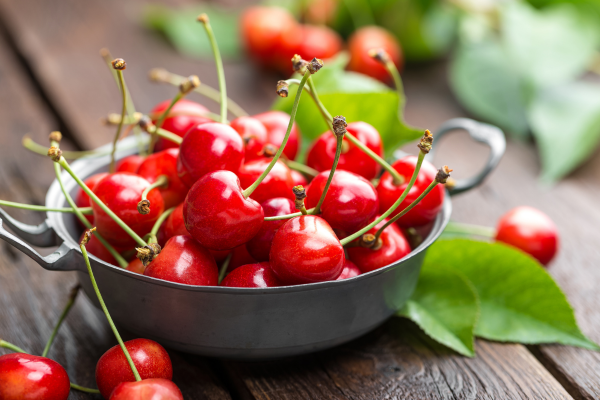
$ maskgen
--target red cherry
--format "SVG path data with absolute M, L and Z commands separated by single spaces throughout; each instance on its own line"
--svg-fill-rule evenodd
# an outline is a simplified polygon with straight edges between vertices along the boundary
M 268 262 L 260 262 L 262 263 L 249 264 L 241 266 L 237 268 L 226 276 L 226 278 L 222 281 L 221 286 L 232 287 L 245 287 L 260 288 L 281 286 L 277 277 L 273 272 Z
M 241 244 L 243 245 L 238 246 L 231 251 L 232 255 L 227 269 L 227 273 L 229 273 L 243 265 L 250 264 L 259 263 L 248 251 L 245 244 Z
M 383 213 L 391 207 L 401 195 L 411 178 L 417 162 L 417 157 L 413 156 L 408 156 L 396 161 L 392 166 L 404 179 L 404 183 L 397 186 L 394 184 L 392 176 L 387 172 L 383 174 L 378 184 L 377 189 L 379 197 L 379 212 Z M 397 224 L 402 227 L 411 227 L 423 225 L 433 221 L 442 207 L 445 195 L 445 191 L 443 185 L 437 185 L 416 206 L 398 220 Z M 413 186 L 405 199 L 395 211 L 391 214 L 390 218 L 396 215 L 420 196 L 434 179 L 437 173 L 437 171 L 433 165 L 424 160 L 416 180 Z
M 299 47 L 295 49 L 295 53 L 300 55 L 304 59 L 311 60 L 315 57 L 321 59 L 328 59 L 333 57 L 339 53 L 343 47 L 343 41 L 339 34 L 327 26 L 321 25 L 302 25 L 300 31 L 300 43 Z
M 496 240 L 513 246 L 529 254 L 536 259 L 543 265 L 547 265 L 554 257 L 557 253 L 559 242 L 557 227 L 548 216 L 535 208 L 524 206 L 520 206 L 511 210 L 500 218 L 497 229 Z
M 195 239 L 206 248 L 216 250 L 224 250 L 231 249 L 247 242 L 259 231 L 263 221 L 263 211 L 259 203 L 250 198 L 244 198 L 238 177 L 233 172 L 220 170 L 209 173 L 196 182 L 189 192 L 184 203 L 183 211 L 186 228 Z
M 146 268 L 140 260 L 136 258 L 134 258 L 128 265 L 125 269 L 132 272 L 139 274 L 144 274 L 144 272 Z
M 79 207 L 91 207 L 90 197 L 79 187 L 76 194 L 75 199 L 75 204 Z M 109 175 L 108 173 L 98 173 L 87 178 L 84 182 L 93 192 L 97 183 L 105 177 Z M 87 220 L 93 225 L 94 220 L 93 215 L 84 215 Z
M 231 127 L 237 131 L 244 141 L 245 147 L 245 162 L 260 158 L 262 157 L 264 147 L 267 141 L 267 131 L 264 125 L 258 120 L 252 117 L 243 116 L 235 119 L 230 123 Z
M 254 116 L 254 118 L 259 120 L 267 128 L 267 144 L 271 144 L 277 147 L 280 147 L 285 136 L 290 119 L 290 115 L 281 111 L 268 111 Z M 298 151 L 300 131 L 296 123 L 294 121 L 286 146 L 283 151 L 283 154 L 289 159 L 294 160 Z
M 138 338 L 124 343 L 141 378 L 146 379 L 159 378 L 171 380 L 173 375 L 173 371 L 171 361 L 167 352 L 160 344 L 148 339 Z M 95 374 L 97 386 L 104 398 L 108 399 L 115 388 L 122 382 L 134 382 L 135 378 L 133 373 L 120 346 L 116 345 L 101 356 L 96 366 L 96 370 Z
M 277 161 L 272 169 L 250 196 L 253 199 L 260 203 L 272 198 L 279 197 L 284 197 L 294 199 L 294 195 L 292 190 L 294 183 L 290 170 L 282 161 Z M 250 186 L 255 182 L 268 166 L 272 160 L 270 159 L 263 158 L 251 161 L 243 165 L 238 172 L 239 179 L 242 187 L 246 188 Z
M 141 194 L 151 183 L 139 176 L 128 173 L 115 173 L 106 177 L 96 184 L 94 191 L 101 201 L 119 217 L 135 232 L 141 236 L 146 235 L 152 228 L 156 220 L 164 210 L 163 200 L 158 190 L 154 189 L 149 192 L 147 198 L 151 204 L 150 214 L 142 215 L 138 212 L 137 205 L 141 198 Z M 134 240 L 93 201 L 94 220 L 98 231 L 108 242 L 123 247 L 136 244 Z
M 145 269 L 144 275 L 168 281 L 190 285 L 203 286 L 216 286 L 218 282 L 218 276 L 219 272 L 215 261 L 210 252 L 189 236 L 180 235 L 182 236 L 175 236 L 168 240 L 165 246 L 160 253 Z
M 227 125 L 219 123 L 206 123 L 193 128 L 183 137 L 178 160 L 177 169 L 180 177 L 184 183 L 190 187 L 199 179 L 210 172 L 218 170 L 226 170 L 237 173 L 243 162 L 244 156 L 244 145 L 241 137 L 234 129 Z
M 374 250 L 358 246 L 347 248 L 348 256 L 363 273 L 369 272 L 389 265 L 408 255 L 411 251 L 409 243 L 400 229 L 397 225 L 391 223 L 382 233 L 380 237 L 381 241 L 381 248 Z M 375 234 L 379 228 L 383 226 L 387 221 L 385 219 L 367 233 Z
M 339 229 L 350 233 L 354 233 L 368 224 L 378 212 L 379 208 L 377 193 L 372 184 L 364 178 L 351 172 L 340 170 L 336 170 L 321 208 L 322 216 L 330 225 L 334 229 Z M 324 190 L 330 171 L 323 171 L 313 179 L 307 191 L 306 208 L 312 208 L 316 206 Z
M 274 237 L 270 254 L 270 263 L 273 270 L 282 283 L 286 285 L 300 284 L 334 280 L 338 278 L 342 271 L 344 263 L 344 250 L 335 234 L 327 222 L 318 216 L 304 215 L 291 219 L 279 228 Z
M 347 259 L 346 258 L 342 272 L 338 278 L 335 280 L 341 280 L 346 279 L 360 275 L 361 273 L 360 269 L 351 261 Z
M 396 38 L 388 31 L 380 27 L 374 26 L 366 26 L 355 31 L 348 41 L 348 49 L 350 53 L 350 60 L 348 66 L 349 70 L 361 73 L 367 75 L 384 82 L 390 81 L 390 77 L 384 66 L 370 56 L 368 52 L 372 49 L 382 49 L 386 51 L 399 70 L 401 70 L 403 65 L 403 57 L 400 45 Z
M 180 390 L 172 381 L 164 379 L 146 379 L 138 382 L 124 382 L 118 385 L 113 391 L 109 400 L 184 400 Z
M 166 130 L 179 136 L 183 137 L 189 130 L 197 125 L 213 121 L 206 117 L 195 115 L 175 115 L 164 120 L 161 127 Z M 182 113 L 191 113 L 200 114 L 208 112 L 207 108 L 195 102 L 185 99 L 181 99 L 171 109 L 170 114 Z M 176 148 L 178 145 L 166 139 L 160 138 L 155 145 L 155 151 L 160 151 L 169 148 Z M 157 105 L 150 113 L 157 118 L 165 111 L 171 102 L 171 100 L 165 100 Z M 153 119 L 153 123 L 157 124 L 157 119 Z
M 137 174 L 141 176 L 151 183 L 155 182 L 159 176 L 164 175 L 168 177 L 168 187 L 158 189 L 163 198 L 165 209 L 173 207 L 183 202 L 187 193 L 188 188 L 180 179 L 177 172 L 177 160 L 179 153 L 179 148 L 170 148 L 165 150 L 149 155 L 139 168 Z
M 122 172 L 137 173 L 139 167 L 145 159 L 144 157 L 137 155 L 132 155 L 122 158 L 116 165 L 115 172 Z
M 264 221 L 258 233 L 249 241 L 245 245 L 246 248 L 250 255 L 259 261 L 268 261 L 273 238 L 277 230 L 281 226 L 288 220 L 275 220 L 273 221 Z M 261 203 L 265 217 L 270 217 L 296 213 L 294 202 L 286 198 L 279 197 L 267 200 Z
M 70 382 L 66 371 L 59 363 L 47 358 L 21 353 L 13 353 L 0 356 L 0 399 L 5 400 L 67 400 L 70 390 Z
M 381 169 L 380 165 L 360 149 L 352 144 L 344 137 L 344 146 L 338 162 L 338 168 L 353 172 L 369 180 L 373 179 L 378 176 Z M 307 160 L 307 165 L 319 171 L 331 170 L 335 157 L 337 141 L 336 137 L 329 131 L 322 134 L 313 144 L 308 153 Z M 383 156 L 383 148 L 380 135 L 376 129 L 370 125 L 364 122 L 354 122 L 347 125 L 347 131 L 354 135 L 358 140 L 379 156 Z
M 306 188 L 308 186 L 308 182 L 304 175 L 303 175 L 299 172 L 295 170 L 290 170 L 293 182 L 293 186 L 297 186 L 300 185 Z
M 119 265 L 115 259 L 109 251 L 104 246 L 98 239 L 95 235 L 92 235 L 90 239 L 86 245 L 86 251 L 91 254 L 100 259 L 106 262 L 115 265 Z M 128 248 L 122 248 L 113 246 L 117 252 L 121 253 L 124 251 L 128 250 Z M 83 239 L 84 233 L 82 233 L 79 242 Z

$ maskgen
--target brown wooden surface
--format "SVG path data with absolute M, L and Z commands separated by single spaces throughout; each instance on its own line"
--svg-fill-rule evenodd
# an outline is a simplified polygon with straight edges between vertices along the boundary
M 11 46 L 0 40 L 0 158 L 0 198 L 42 204 L 44 193 L 53 177 L 50 163 L 18 149 L 22 133 L 30 132 L 43 144 L 50 129 L 62 128 L 79 147 L 91 148 L 107 142 L 114 131 L 99 126 L 100 117 L 121 107 L 117 89 L 97 52 L 102 46 L 128 61 L 126 78 L 139 111 L 147 111 L 156 103 L 173 95 L 173 87 L 148 83 L 146 73 L 152 67 L 165 66 L 181 75 L 198 74 L 203 82 L 216 86 L 216 76 L 212 62 L 186 59 L 176 54 L 160 37 L 143 29 L 139 23 L 144 1 L 0 0 L 0 29 L 10 40 Z M 369 399 L 374 398 L 570 398 L 566 390 L 575 398 L 600 398 L 600 354 L 561 346 L 545 346 L 529 350 L 522 346 L 478 341 L 475 360 L 457 356 L 426 338 L 411 322 L 395 319 L 365 337 L 344 346 L 312 356 L 267 363 L 242 363 L 210 360 L 173 353 L 176 380 L 188 398 L 254 398 L 258 399 L 329 398 Z M 454 220 L 492 226 L 500 215 L 516 205 L 526 204 L 540 208 L 556 221 L 563 235 L 561 254 L 549 269 L 573 303 L 585 334 L 600 342 L 600 294 L 594 290 L 600 279 L 597 228 L 600 216 L 594 202 L 599 191 L 600 159 L 593 161 L 554 188 L 543 188 L 536 182 L 537 164 L 535 153 L 527 144 L 509 143 L 507 155 L 494 175 L 480 188 L 454 200 Z M 72 273 L 49 273 L 3 244 L 0 260 L 0 336 L 35 353 L 40 353 L 74 281 Z M 50 355 L 64 365 L 75 382 L 92 386 L 95 361 L 114 341 L 102 316 L 81 296 L 61 332 Z M 444 63 L 409 69 L 403 76 L 408 97 L 407 118 L 413 124 L 433 129 L 446 119 L 466 114 L 455 102 L 447 86 Z M 252 113 L 266 109 L 274 97 L 272 84 L 277 78 L 259 74 L 244 63 L 226 65 L 229 94 Z M 444 141 L 438 157 L 456 169 L 458 176 L 466 176 L 482 164 L 486 154 L 460 134 Z M 42 216 L 16 210 L 13 215 L 27 222 L 40 223 Z M 84 398 L 89 395 L 73 393 L 70 398 Z

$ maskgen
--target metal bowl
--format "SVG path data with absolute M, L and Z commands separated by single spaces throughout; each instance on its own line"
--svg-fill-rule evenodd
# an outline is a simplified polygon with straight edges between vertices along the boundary
M 91 256 L 91 263 L 96 279 L 112 317 L 118 325 L 140 336 L 155 340 L 170 348 L 201 355 L 242 359 L 264 359 L 308 353 L 336 346 L 362 335 L 381 324 L 402 306 L 414 290 L 427 249 L 441 234 L 449 220 L 451 212 L 451 199 L 447 196 L 442 208 L 424 242 L 407 256 L 386 267 L 345 280 L 262 289 L 193 286 L 165 281 L 133 273 Z M 4 221 L 18 237 L 5 230 L 0 219 L 0 237 L 20 250 L 49 271 L 76 271 L 87 297 L 98 306 L 78 243 L 81 231 L 71 214 L 48 212 L 46 221 L 37 227 L 20 223 L 1 211 Z M 503 134 L 498 128 L 466 119 L 453 119 L 444 124 L 436 135 L 436 140 L 453 129 L 466 129 L 474 139 L 490 146 L 491 154 L 485 169 L 474 178 L 458 182 L 450 194 L 467 190 L 479 184 L 498 162 L 504 151 L 505 143 Z M 108 169 L 108 156 L 82 159 L 72 164 L 72 169 L 82 178 Z M 46 195 L 46 207 L 68 206 L 56 180 Z M 119 158 L 135 153 L 134 137 L 120 143 Z M 78 187 L 70 176 L 63 174 L 63 181 L 68 191 L 74 196 Z M 51 255 L 43 257 L 29 245 L 42 247 L 59 246 Z

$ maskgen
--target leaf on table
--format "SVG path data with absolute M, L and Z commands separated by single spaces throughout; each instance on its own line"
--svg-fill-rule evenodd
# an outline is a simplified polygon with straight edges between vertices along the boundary
M 489 243 L 460 239 L 453 240 L 440 240 L 431 246 L 426 256 L 425 265 L 443 265 L 461 272 L 471 283 L 475 289 L 480 302 L 481 311 L 474 335 L 492 340 L 515 342 L 530 344 L 557 343 L 595 350 L 600 350 L 599 346 L 587 338 L 578 327 L 572 309 L 563 293 L 545 269 L 531 257 L 516 249 L 499 243 Z
M 569 173 L 592 154 L 600 141 L 600 85 L 579 82 L 572 83 L 541 91 L 530 106 L 529 111 L 529 119 L 531 127 L 539 148 L 543 172 L 541 177 L 546 181 L 555 181 Z
M 422 268 L 419 280 L 415 291 L 402 310 L 397 314 L 410 319 L 420 326 L 423 331 L 433 339 L 439 342 L 463 355 L 471 357 L 475 356 L 473 331 L 479 314 L 479 304 L 474 290 L 469 282 L 458 272 L 439 264 L 426 263 Z

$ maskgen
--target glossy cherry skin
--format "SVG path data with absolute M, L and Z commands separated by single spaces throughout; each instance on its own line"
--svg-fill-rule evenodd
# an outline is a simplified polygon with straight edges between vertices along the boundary
M 378 212 L 379 206 L 377 192 L 371 183 L 364 178 L 351 172 L 340 170 L 336 170 L 330 186 L 321 207 L 322 217 L 328 222 L 333 229 L 340 229 L 349 233 L 354 233 L 369 223 Z M 316 206 L 324 190 L 330 171 L 323 171 L 313 179 L 307 191 L 307 197 L 305 201 L 306 207 L 310 209 Z
M 124 382 L 118 385 L 113 391 L 109 400 L 183 400 L 182 394 L 178 387 L 171 381 L 166 379 L 147 379 L 137 382 Z
M 148 339 L 139 338 L 131 340 L 124 343 L 141 378 L 146 379 L 159 378 L 172 380 L 173 372 L 171 361 L 167 352 L 160 344 Z M 104 398 L 108 399 L 115 388 L 122 382 L 135 382 L 135 377 L 120 346 L 115 345 L 101 356 L 96 366 L 95 375 L 97 386 Z
M 78 188 L 77 193 L 75 197 L 75 204 L 79 207 L 91 207 L 89 196 L 84 192 L 82 188 Z M 91 176 L 83 181 L 93 192 L 97 183 L 105 177 L 109 175 L 108 173 L 99 173 Z M 94 219 L 93 215 L 84 215 L 87 220 L 93 225 Z
M 515 247 L 529 254 L 538 260 L 542 265 L 546 265 L 553 259 L 557 252 L 559 244 L 559 240 L 557 228 L 553 221 L 545 214 L 534 208 L 525 206 L 521 206 L 513 209 L 501 217 L 498 223 L 496 237 L 496 241 L 502 242 Z
M 267 131 L 264 125 L 260 121 L 255 118 L 247 116 L 242 116 L 231 121 L 230 126 L 237 131 L 244 141 L 245 149 L 245 163 L 255 159 L 261 158 L 263 154 L 263 149 L 267 141 Z
M 156 220 L 164 210 L 164 204 L 160 192 L 156 189 L 151 190 L 147 197 L 151 204 L 150 214 L 142 215 L 136 210 L 142 193 L 151 183 L 139 176 L 128 173 L 115 173 L 106 177 L 96 184 L 94 192 L 103 203 L 127 224 L 130 228 L 140 236 L 146 235 L 152 228 Z M 122 247 L 133 246 L 135 241 L 93 201 L 94 220 L 98 231 L 108 242 Z
M 188 188 L 180 179 L 177 172 L 177 161 L 179 153 L 179 148 L 170 148 L 165 150 L 149 155 L 139 167 L 137 173 L 151 183 L 155 182 L 159 176 L 164 175 L 168 177 L 168 186 L 165 188 L 158 188 L 164 202 L 164 208 L 167 209 L 178 205 L 184 201 Z
M 215 260 L 208 250 L 203 247 L 191 237 L 186 235 L 179 235 L 169 239 L 160 253 L 145 269 L 144 275 L 168 281 L 190 285 L 201 286 L 216 286 L 218 282 L 218 269 Z
M 379 164 L 357 147 L 344 138 L 344 146 L 338 162 L 338 168 L 358 174 L 369 180 L 374 179 L 380 173 L 381 169 Z M 312 145 L 308 153 L 307 160 L 307 165 L 319 171 L 331 170 L 335 157 L 337 142 L 336 137 L 329 131 L 322 134 Z M 376 129 L 369 124 L 362 122 L 354 122 L 347 125 L 347 131 L 354 135 L 358 140 L 379 156 L 383 156 L 383 147 L 380 135 Z
M 253 116 L 253 117 L 258 120 L 267 128 L 267 143 L 275 146 L 280 147 L 285 136 L 290 119 L 290 115 L 281 111 L 269 111 Z M 294 122 L 286 145 L 282 153 L 289 159 L 294 160 L 297 154 L 299 143 L 300 132 L 296 122 Z
M 372 49 L 382 49 L 386 51 L 399 70 L 401 70 L 403 65 L 403 57 L 400 45 L 396 38 L 388 31 L 380 27 L 374 26 L 366 26 L 355 31 L 348 41 L 348 49 L 350 53 L 350 60 L 348 66 L 349 70 L 361 73 L 367 75 L 384 82 L 390 82 L 391 78 L 385 67 L 371 57 L 368 52 Z
M 209 118 L 197 115 L 175 115 L 165 119 L 161 127 L 162 128 L 181 137 L 183 137 L 189 130 L 197 125 L 213 121 Z M 187 113 L 202 114 L 208 112 L 207 108 L 195 102 L 185 99 L 181 99 L 171 109 L 170 114 L 183 113 Z M 170 148 L 175 148 L 180 147 L 175 143 L 160 137 L 155 146 L 155 151 L 161 151 Z M 171 102 L 170 98 L 158 104 L 150 113 L 157 118 L 163 113 Z M 153 119 L 153 123 L 157 124 L 157 119 Z
M 342 272 L 338 278 L 335 280 L 341 280 L 346 279 L 360 275 L 361 273 L 360 269 L 351 261 L 347 259 L 346 258 Z
M 260 262 L 262 263 L 247 264 L 239 267 L 227 275 L 220 286 L 233 287 L 261 288 L 272 287 L 276 287 L 281 285 L 277 277 L 273 272 L 268 262 Z
M 259 203 L 250 198 L 244 198 L 238 177 L 233 172 L 221 170 L 209 173 L 199 180 L 189 191 L 184 204 L 183 212 L 186 229 L 198 242 L 208 249 L 217 250 L 226 250 L 231 249 L 247 242 L 259 231 L 263 221 L 263 210 Z
M 405 236 L 397 225 L 392 224 L 382 232 L 380 237 L 382 244 L 378 250 L 374 250 L 358 246 L 347 248 L 348 256 L 353 263 L 364 273 L 369 272 L 384 267 L 393 263 L 408 255 L 411 251 L 410 246 Z M 384 220 L 368 232 L 374 234 L 378 229 L 384 225 L 387 220 Z
M 0 399 L 5 400 L 67 400 L 70 390 L 70 382 L 66 371 L 59 363 L 47 358 L 21 353 L 13 353 L 0 356 Z
M 334 280 L 338 278 L 343 269 L 345 259 L 343 247 L 330 226 L 325 220 L 317 216 L 309 215 L 304 215 L 291 219 L 279 228 L 274 237 L 270 254 L 270 264 L 276 275 L 284 285 L 292 285 Z
M 269 173 L 265 178 L 249 197 L 260 203 L 272 198 L 279 197 L 284 197 L 294 199 L 293 189 L 294 181 L 289 168 L 283 162 L 277 161 Z M 273 159 L 262 158 L 251 161 L 243 165 L 239 170 L 238 175 L 242 188 L 247 188 L 255 182 L 268 166 Z
M 276 220 L 272 221 L 264 221 L 258 233 L 249 241 L 245 245 L 250 255 L 258 261 L 268 261 L 272 243 L 274 237 L 276 232 L 287 220 Z M 297 212 L 293 201 L 287 198 L 279 197 L 266 200 L 261 204 L 265 217 L 271 217 L 289 214 Z
M 377 190 L 379 197 L 379 209 L 381 214 L 388 210 L 396 201 L 401 195 L 411 178 L 417 162 L 417 157 L 413 156 L 407 156 L 396 161 L 392 166 L 404 179 L 404 183 L 397 186 L 394 184 L 393 179 L 389 173 L 385 172 L 378 183 Z M 445 196 L 445 191 L 444 186 L 439 184 L 412 209 L 397 221 L 398 226 L 405 228 L 420 226 L 433 221 L 442 207 Z M 413 186 L 405 199 L 394 212 L 392 216 L 396 215 L 420 196 L 434 179 L 437 173 L 437 171 L 433 165 L 427 161 L 423 161 L 423 163 L 416 180 Z
M 142 164 L 145 159 L 146 158 L 138 155 L 132 155 L 123 158 L 117 163 L 115 168 L 115 172 L 122 172 L 137 173 L 138 168 Z
M 220 170 L 226 170 L 237 173 L 244 160 L 244 146 L 242 138 L 234 129 L 227 125 L 219 123 L 206 123 L 192 128 L 184 137 L 180 149 L 177 167 L 178 174 L 184 183 L 189 187 L 209 172 Z
M 306 188 L 308 185 L 308 181 L 304 175 L 303 175 L 299 172 L 295 170 L 290 170 L 293 182 L 293 186 L 296 186 L 301 185 Z
M 248 251 L 245 244 L 241 244 L 243 245 L 238 246 L 231 251 L 232 255 L 227 269 L 227 273 L 231 272 L 242 265 L 258 263 L 258 262 Z

